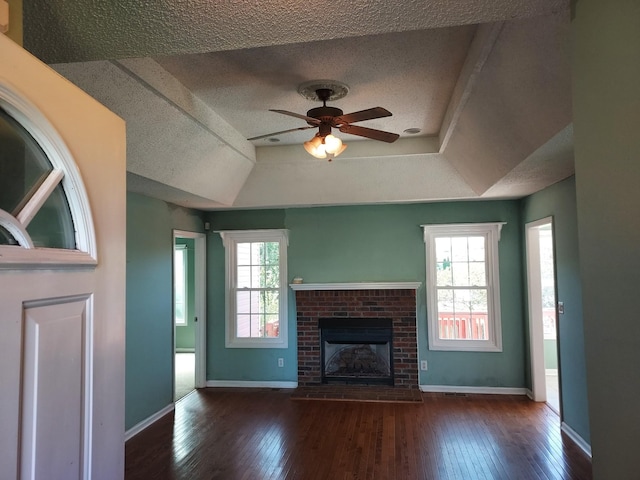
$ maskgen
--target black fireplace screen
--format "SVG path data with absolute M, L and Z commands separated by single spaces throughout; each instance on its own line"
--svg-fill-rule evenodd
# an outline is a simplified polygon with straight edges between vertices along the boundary
M 375 318 L 328 318 L 319 320 L 321 351 L 321 377 L 323 383 L 341 383 L 384 384 L 393 385 L 393 332 L 391 319 Z

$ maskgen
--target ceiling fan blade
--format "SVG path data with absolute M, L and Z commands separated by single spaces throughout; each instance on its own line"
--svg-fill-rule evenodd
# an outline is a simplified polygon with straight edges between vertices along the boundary
M 385 109 L 381 107 L 376 107 L 368 109 L 339 116 L 334 119 L 334 124 L 337 125 L 348 123 L 352 123 L 367 120 L 385 117 L 392 116 L 392 113 Z
M 339 130 L 344 133 L 351 134 L 368 138 L 389 143 L 393 143 L 399 138 L 398 134 L 388 132 L 380 130 L 347 124 L 346 124 L 339 127 Z
M 315 125 L 320 125 L 321 121 L 315 118 L 291 112 L 284 110 L 271 109 L 268 111 L 270 111 L 286 115 L 291 116 L 302 119 L 306 121 Z
M 282 134 L 291 132 L 296 131 L 309 129 L 314 128 L 316 128 L 316 126 L 307 126 L 303 127 L 300 127 L 286 130 L 272 133 L 246 139 L 249 141 L 257 140 L 265 138 L 272 137 Z

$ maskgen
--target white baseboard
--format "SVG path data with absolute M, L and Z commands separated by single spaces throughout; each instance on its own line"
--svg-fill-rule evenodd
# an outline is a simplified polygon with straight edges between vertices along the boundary
M 534 396 L 532 390 L 527 388 L 526 391 L 526 395 L 530 400 L 534 401 Z
M 562 422 L 561 427 L 561 431 L 567 435 L 581 450 L 591 458 L 592 456 L 591 450 L 591 446 L 574 430 L 564 422 Z
M 297 388 L 298 384 L 297 382 L 283 381 L 245 381 L 223 380 L 208 380 L 206 383 L 206 387 L 224 387 L 247 388 L 279 388 L 292 389 Z
M 137 424 L 133 427 L 125 432 L 125 441 L 127 441 L 131 438 L 157 421 L 175 409 L 174 403 L 171 404 L 162 409 L 141 422 Z
M 501 387 L 485 387 L 463 386 L 431 385 L 420 385 L 419 387 L 422 392 L 441 393 L 456 393 L 479 394 L 519 395 L 527 395 L 527 389 L 523 388 Z

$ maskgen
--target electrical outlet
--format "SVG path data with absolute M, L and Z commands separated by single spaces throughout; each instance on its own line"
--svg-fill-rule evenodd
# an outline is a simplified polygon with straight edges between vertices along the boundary
M 284 365 L 284 359 L 282 358 L 278 358 L 278 367 L 283 367 Z
M 426 360 L 422 360 L 421 362 L 420 360 L 420 369 L 424 371 L 426 371 L 428 368 L 427 362 Z

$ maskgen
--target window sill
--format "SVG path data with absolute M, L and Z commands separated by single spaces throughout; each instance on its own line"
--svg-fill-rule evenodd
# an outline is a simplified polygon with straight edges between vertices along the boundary
M 239 339 L 227 339 L 225 343 L 225 348 L 237 348 L 241 349 L 252 348 L 275 349 L 284 349 L 288 348 L 288 342 L 284 339 Z
M 482 343 L 475 342 L 472 344 L 460 342 L 443 342 L 441 341 L 433 345 L 429 343 L 429 350 L 434 351 L 446 351 L 469 352 L 503 352 L 501 345 L 496 345 L 490 342 Z

